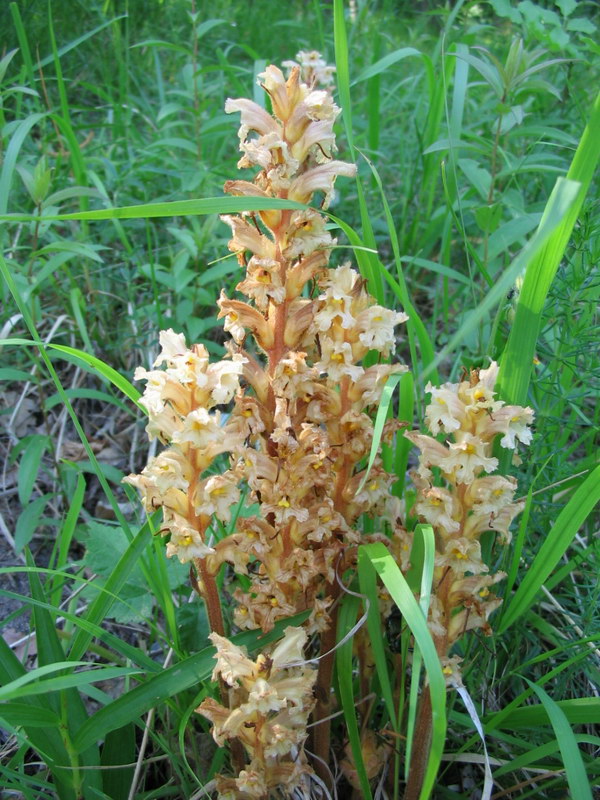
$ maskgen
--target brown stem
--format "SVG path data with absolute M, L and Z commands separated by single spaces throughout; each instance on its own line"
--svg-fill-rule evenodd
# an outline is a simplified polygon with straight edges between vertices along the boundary
M 425 686 L 419 705 L 413 741 L 413 747 L 408 780 L 403 800 L 418 800 L 422 786 L 429 758 L 432 733 L 432 708 L 429 688 Z
M 221 603 L 215 578 L 207 569 L 203 559 L 195 558 L 194 563 L 200 577 L 200 582 L 193 582 L 194 588 L 204 601 L 206 606 L 210 629 L 223 637 L 225 634 Z M 229 743 L 231 753 L 232 765 L 238 774 L 244 769 L 246 763 L 243 746 L 239 739 L 231 739 Z M 230 709 L 238 705 L 235 697 L 235 691 L 221 678 L 219 682 L 220 695 L 222 700 Z
M 198 588 L 196 589 L 206 604 L 208 618 L 211 631 L 215 632 L 224 637 L 225 632 L 220 599 L 216 582 L 215 577 L 210 574 L 203 559 L 195 558 L 194 563 L 199 574 L 200 580 Z
M 337 629 L 337 606 L 335 602 L 340 592 L 337 582 L 329 587 L 328 593 L 335 601 L 330 615 L 331 621 L 330 628 L 321 636 L 321 655 L 315 688 L 316 702 L 313 718 L 311 749 L 316 757 L 314 765 L 317 775 L 331 788 L 331 773 L 328 767 L 331 729 L 331 720 L 327 718 L 331 715 L 331 691 Z

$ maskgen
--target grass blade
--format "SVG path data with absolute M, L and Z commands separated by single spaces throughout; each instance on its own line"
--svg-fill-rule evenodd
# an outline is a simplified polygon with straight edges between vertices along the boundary
M 554 700 L 539 686 L 526 679 L 529 685 L 537 695 L 545 709 L 554 730 L 565 768 L 571 797 L 580 800 L 592 800 L 592 794 L 581 754 L 570 725 L 564 713 Z
M 472 310 L 458 330 L 441 350 L 430 366 L 424 370 L 428 375 L 431 370 L 449 356 L 479 324 L 481 321 L 506 294 L 530 260 L 538 254 L 565 217 L 576 200 L 580 187 L 579 183 L 559 177 L 548 201 L 543 218 L 535 234 L 515 259 L 509 268 L 497 279 L 495 284 L 476 308 Z
M 82 220 L 137 219 L 143 219 L 178 216 L 217 214 L 234 214 L 246 211 L 256 211 L 274 209 L 302 209 L 308 206 L 291 200 L 283 200 L 276 198 L 246 197 L 234 197 L 224 196 L 220 197 L 153 203 L 64 214 L 43 215 L 44 221 Z M 6 204 L 1 202 L 4 195 L 0 194 L 0 221 L 39 221 L 38 216 L 25 214 L 6 214 Z M 33 114 L 20 124 L 28 123 L 21 132 L 21 126 L 17 129 L 20 133 L 15 149 L 33 125 L 42 118 L 43 114 Z M 0 189 L 4 188 L 3 177 L 0 177 Z M 2 175 L 8 171 L 5 160 Z M 14 133 L 13 140 L 18 135 Z
M 345 638 L 350 630 L 355 626 L 360 602 L 359 598 L 350 594 L 346 594 L 340 607 L 338 624 L 337 641 L 346 640 L 336 649 L 336 669 L 340 698 L 349 741 L 353 758 L 353 765 L 356 771 L 364 800 L 372 800 L 372 794 L 362 754 L 361 738 L 354 705 L 353 672 L 352 656 L 353 652 L 353 637 Z
M 544 307 L 547 295 L 567 245 L 600 158 L 600 94 L 598 94 L 589 122 L 584 131 L 567 175 L 568 181 L 578 182 L 578 190 L 559 224 L 554 227 L 550 236 L 528 262 L 514 320 L 501 361 L 498 382 L 500 396 L 508 402 L 521 405 L 525 404 Z M 540 226 L 543 226 L 550 209 L 546 207 Z
M 33 113 L 21 121 L 15 129 L 8 146 L 4 155 L 2 169 L 0 174 L 0 219 L 4 218 L 1 215 L 5 215 L 8 207 L 8 199 L 18 157 L 24 142 L 30 131 L 38 122 L 44 118 L 45 114 L 39 113 Z M 35 221 L 40 218 L 32 215 L 24 215 L 30 220 Z
M 358 559 L 358 575 L 360 592 L 368 599 L 367 625 L 377 673 L 384 702 L 394 730 L 398 731 L 398 724 L 393 694 L 392 683 L 388 669 L 385 654 L 385 647 L 379 609 L 379 600 L 377 592 L 376 573 L 370 566 L 365 553 L 361 549 Z
M 502 633 L 520 617 L 529 610 L 539 590 L 569 546 L 578 530 L 600 499 L 600 466 L 598 466 L 577 489 L 567 504 L 562 510 L 522 581 L 503 616 L 498 633 Z
M 357 495 L 361 492 L 368 478 L 371 469 L 379 451 L 379 447 L 383 430 L 387 417 L 393 394 L 396 387 L 402 378 L 402 374 L 393 374 L 388 378 L 382 391 L 374 426 L 371 448 L 365 473 L 356 492 Z
M 359 552 L 363 552 L 379 575 L 402 614 L 413 635 L 422 655 L 429 681 L 432 707 L 432 738 L 428 764 L 419 800 L 424 800 L 430 796 L 440 764 L 445 742 L 446 728 L 446 686 L 439 659 L 422 611 L 406 581 L 388 550 L 381 542 L 359 547 Z
M 217 650 L 213 647 L 208 647 L 173 666 L 158 673 L 116 700 L 108 704 L 87 719 L 74 737 L 74 745 L 79 753 L 109 732 L 136 720 L 145 712 L 167 699 L 207 679 L 214 667 L 214 655 Z M 274 629 L 267 634 L 263 634 L 261 630 L 244 632 L 230 638 L 237 646 L 246 646 L 249 650 L 267 645 L 281 637 L 284 628 L 289 625 L 300 624 L 310 615 L 308 611 L 276 623 Z

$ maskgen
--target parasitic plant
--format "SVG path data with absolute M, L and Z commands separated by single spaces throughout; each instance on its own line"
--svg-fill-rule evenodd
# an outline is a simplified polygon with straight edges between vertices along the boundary
M 147 510 L 163 509 L 162 535 L 168 536 L 167 554 L 192 565 L 192 583 L 206 605 L 217 662 L 212 676 L 220 684 L 220 699 L 206 698 L 196 710 L 212 723 L 215 742 L 231 746 L 232 774 L 216 776 L 215 786 L 222 800 L 323 796 L 334 783 L 329 767 L 331 702 L 337 607 L 344 573 L 355 567 L 358 544 L 382 540 L 397 557 L 402 571 L 409 570 L 413 535 L 405 527 L 402 502 L 390 492 L 393 481 L 377 456 L 367 476 L 365 465 L 374 444 L 373 415 L 388 377 L 408 368 L 391 362 L 396 327 L 407 315 L 378 305 L 367 291 L 363 277 L 347 263 L 332 269 L 328 262 L 335 243 L 323 212 L 331 201 L 337 176 L 354 176 L 355 166 L 335 159 L 334 123 L 339 112 L 329 89 L 333 70 L 315 52 L 299 54 L 287 77 L 273 65 L 259 77 L 271 103 L 272 114 L 249 99 L 228 99 L 224 110 L 241 114 L 239 167 L 256 170 L 251 180 L 229 180 L 224 190 L 233 196 L 296 201 L 302 208 L 266 210 L 221 218 L 233 231 L 229 246 L 244 273 L 236 288 L 245 300 L 219 296 L 219 315 L 230 338 L 225 359 L 212 364 L 204 345 L 187 346 L 184 337 L 171 330 L 160 333 L 161 351 L 150 372 L 139 367 L 135 376 L 148 382 L 142 400 L 149 414 L 148 434 L 167 446 L 140 473 L 125 479 L 141 491 Z M 460 660 L 451 648 L 470 628 L 490 632 L 488 616 L 501 603 L 489 589 L 505 576 L 491 573 L 481 557 L 480 534 L 492 530 L 507 544 L 510 524 L 522 505 L 514 502 L 515 480 L 491 474 L 499 465 L 492 451 L 497 435 L 503 448 L 530 441 L 531 409 L 504 405 L 493 392 L 498 367 L 494 364 L 460 383 L 426 387 L 433 397 L 425 416 L 431 434 L 452 437 L 444 443 L 416 431 L 404 433 L 421 452 L 413 477 L 417 497 L 412 511 L 435 529 L 436 545 L 434 580 L 428 625 L 449 686 L 460 685 Z M 429 751 L 432 706 L 425 686 L 420 704 L 406 798 L 418 798 Z M 231 628 L 270 631 L 276 623 L 305 612 L 303 627 L 287 627 L 280 641 L 253 659 L 227 637 Z M 365 724 L 361 734 L 368 778 L 379 775 L 387 752 Z M 225 565 L 238 576 L 229 620 L 225 620 L 217 578 Z M 367 696 L 370 643 L 362 630 L 355 640 L 362 671 L 361 688 Z M 347 780 L 357 788 L 356 768 L 349 752 L 340 766 Z M 366 514 L 377 520 L 376 534 L 360 535 L 359 518 Z M 399 426 L 391 419 L 383 428 L 383 441 L 389 441 Z M 382 591 L 382 619 L 391 610 L 390 598 Z M 229 534 L 219 535 L 214 519 L 228 526 Z M 310 725 L 312 759 L 305 749 Z
M 167 553 L 193 565 L 195 586 L 206 604 L 218 661 L 213 675 L 221 680 L 221 702 L 206 699 L 197 710 L 212 721 L 217 743 L 232 739 L 238 776 L 217 778 L 220 797 L 265 798 L 280 787 L 306 789 L 310 770 L 303 752 L 308 715 L 315 706 L 313 743 L 318 771 L 328 777 L 330 695 L 335 637 L 335 601 L 340 591 L 339 576 L 351 564 L 360 536 L 355 522 L 364 513 L 385 517 L 395 526 L 400 504 L 389 490 L 393 479 L 377 460 L 363 488 L 364 461 L 371 448 L 374 427 L 368 412 L 376 407 L 388 375 L 407 370 L 401 365 L 386 363 L 395 343 L 394 329 L 407 315 L 377 305 L 365 289 L 365 282 L 349 264 L 327 268 L 333 240 L 322 214 L 310 207 L 298 210 L 270 210 L 222 218 L 233 230 L 229 245 L 246 274 L 236 288 L 249 302 L 228 298 L 223 291 L 218 303 L 230 340 L 227 358 L 211 365 L 203 345 L 187 346 L 182 335 L 169 331 L 161 333 L 162 350 L 151 372 L 139 368 L 135 376 L 148 382 L 142 401 L 149 413 L 148 433 L 168 446 L 129 482 L 141 490 L 147 510 L 163 508 L 163 534 L 168 536 Z M 315 53 L 300 54 L 287 79 L 277 67 L 270 65 L 260 77 L 271 102 L 272 114 L 248 99 L 227 100 L 225 111 L 241 113 L 239 168 L 259 168 L 252 181 L 228 180 L 224 190 L 232 195 L 294 200 L 307 205 L 319 194 L 322 210 L 331 202 L 336 176 L 354 176 L 355 166 L 335 159 L 334 123 L 339 111 L 328 88 L 317 88 L 317 79 L 331 80 L 331 71 Z M 216 578 L 224 563 L 249 579 L 247 588 L 234 590 L 233 624 L 239 629 L 271 630 L 276 621 L 310 609 L 304 629 L 287 628 L 283 642 L 253 662 L 227 639 Z M 216 542 L 211 526 L 212 517 L 229 524 L 243 488 L 260 510 L 256 515 L 237 517 L 232 533 Z M 304 648 L 308 636 L 320 638 L 318 670 L 305 660 Z M 216 457 L 229 453 L 229 470 L 210 474 Z M 359 364 L 373 350 L 382 362 L 366 368 Z

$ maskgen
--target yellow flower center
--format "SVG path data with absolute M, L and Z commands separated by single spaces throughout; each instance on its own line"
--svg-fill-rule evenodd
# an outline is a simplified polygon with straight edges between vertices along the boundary
M 447 676 L 452 675 L 453 671 L 451 667 L 449 666 L 445 666 L 442 670 L 443 674 Z
M 503 494 L 503 489 L 497 489 L 492 492 L 492 493 L 494 496 L 499 497 Z
M 487 597 L 490 593 L 488 588 L 486 587 L 485 587 L 479 591 L 479 596 L 483 598 Z
M 520 419 L 520 417 L 518 415 L 511 418 L 511 422 L 513 422 L 514 423 L 519 421 Z
M 371 491 L 376 491 L 379 485 L 377 481 L 373 481 L 368 487 L 368 489 Z
M 465 448 L 465 452 L 470 455 L 472 455 L 476 453 L 476 449 L 474 445 L 470 444 L 467 444 Z
M 345 360 L 343 354 L 338 353 L 334 353 L 331 357 L 331 361 L 341 362 Z
M 280 499 L 277 504 L 279 507 L 288 508 L 290 507 L 290 504 L 288 500 L 284 497 L 285 498 Z
M 180 544 L 185 547 L 187 547 L 191 545 L 193 541 L 193 537 L 189 534 L 185 534 L 185 535 L 181 537 Z
M 216 487 L 210 491 L 211 496 L 221 496 L 227 493 L 227 487 Z

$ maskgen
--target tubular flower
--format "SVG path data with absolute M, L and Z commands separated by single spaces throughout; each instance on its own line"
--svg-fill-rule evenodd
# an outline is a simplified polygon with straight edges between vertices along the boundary
M 436 541 L 434 584 L 436 588 L 429 614 L 429 625 L 448 680 L 456 685 L 460 683 L 458 660 L 448 657 L 452 646 L 467 630 L 480 628 L 484 633 L 492 632 L 487 618 L 502 602 L 487 588 L 505 577 L 504 572 L 488 576 L 489 568 L 482 560 L 479 537 L 486 531 L 498 532 L 501 544 L 510 542 L 509 526 L 524 505 L 513 502 L 516 480 L 492 474 L 499 462 L 492 455 L 494 439 L 501 434 L 500 446 L 514 448 L 517 440 L 528 444 L 532 437 L 528 426 L 533 420 L 533 409 L 506 405 L 495 397 L 493 389 L 499 367 L 493 362 L 487 370 L 472 371 L 469 381 L 435 387 L 430 384 L 426 387 L 431 394 L 431 401 L 426 410 L 425 417 L 432 434 L 444 433 L 449 437 L 444 443 L 414 431 L 403 434 L 420 450 L 419 465 L 412 475 L 417 491 L 414 509 L 421 519 L 434 527 Z M 440 471 L 445 485 L 434 485 L 433 467 Z
M 229 739 L 240 739 L 251 763 L 234 779 L 218 777 L 217 786 L 221 796 L 232 790 L 238 792 L 235 797 L 265 798 L 279 789 L 291 794 L 292 789 L 306 786 L 309 770 L 302 747 L 307 734 L 306 727 L 314 702 L 312 691 L 317 672 L 303 664 L 303 650 L 307 637 L 304 629 L 287 627 L 284 637 L 269 655 L 260 654 L 254 662 L 248 657 L 244 648 L 237 647 L 225 638 L 213 632 L 210 637 L 217 650 L 213 680 L 220 678 L 228 685 L 236 688 L 239 704 L 231 711 L 211 698 L 205 699 L 196 710 L 213 723 L 213 737 L 219 746 Z
M 388 376 L 407 370 L 403 365 L 381 363 L 364 369 L 359 363 L 369 351 L 388 359 L 395 346 L 395 328 L 408 317 L 377 305 L 359 274 L 349 264 L 328 269 L 329 254 L 336 242 L 327 231 L 325 218 L 315 208 L 300 210 L 270 210 L 222 217 L 233 233 L 228 245 L 244 272 L 236 288 L 246 299 L 229 299 L 223 291 L 217 305 L 231 340 L 226 359 L 211 365 L 203 345 L 188 348 L 182 334 L 161 333 L 161 352 L 152 371 L 138 370 L 135 376 L 148 382 L 142 401 L 150 417 L 148 433 L 167 445 L 168 450 L 127 481 L 141 490 L 147 510 L 164 509 L 164 535 L 170 535 L 167 553 L 194 564 L 197 588 L 206 602 L 219 660 L 214 676 L 235 687 L 230 709 L 207 699 L 198 710 L 213 722 L 213 734 L 218 744 L 231 739 L 249 762 L 237 764 L 238 776 L 219 779 L 220 798 L 267 798 L 271 792 L 303 786 L 311 773 L 302 752 L 316 671 L 304 668 L 274 670 L 284 644 L 291 646 L 292 634 L 254 663 L 225 638 L 215 577 L 225 562 L 250 579 L 234 591 L 233 621 L 237 628 L 271 630 L 277 621 L 308 611 L 302 634 L 294 634 L 295 660 L 299 662 L 307 633 L 320 638 L 323 653 L 331 652 L 335 631 L 331 615 L 339 589 L 336 572 L 359 539 L 355 523 L 363 512 L 385 519 L 396 529 L 399 503 L 389 495 L 391 481 L 378 458 L 362 491 L 355 496 L 362 477 L 359 464 L 370 450 L 374 425 L 369 414 L 378 403 Z M 308 83 L 294 65 L 287 80 L 275 65 L 259 76 L 271 102 L 272 115 L 248 99 L 227 100 L 225 111 L 241 114 L 239 167 L 259 169 L 252 180 L 227 181 L 225 191 L 237 196 L 289 199 L 310 203 L 317 192 L 322 207 L 331 200 L 337 176 L 354 176 L 355 166 L 335 159 L 334 121 L 340 112 L 327 88 L 316 88 L 317 81 L 331 73 L 310 53 Z M 217 543 L 206 536 L 213 517 L 231 528 Z M 215 459 L 229 453 L 229 468 L 217 475 Z M 242 487 L 249 504 L 258 504 L 258 514 L 239 507 Z M 317 700 L 317 720 L 328 716 L 327 698 Z

